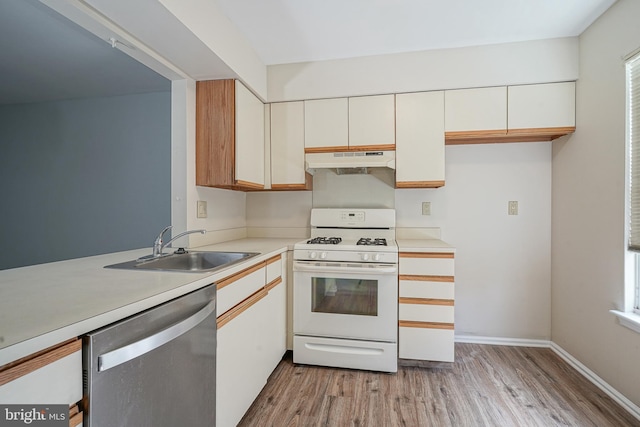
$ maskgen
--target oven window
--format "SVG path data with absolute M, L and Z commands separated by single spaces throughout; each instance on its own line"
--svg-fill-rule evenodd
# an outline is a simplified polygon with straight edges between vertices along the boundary
M 377 316 L 378 312 L 378 280 L 370 280 L 335 278 L 314 278 L 312 280 L 312 312 L 340 314 L 373 316 Z

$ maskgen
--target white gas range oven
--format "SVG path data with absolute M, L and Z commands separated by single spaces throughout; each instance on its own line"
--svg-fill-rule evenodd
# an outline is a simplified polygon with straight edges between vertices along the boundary
M 332 208 L 328 209 L 313 209 L 311 213 L 311 239 L 295 244 L 293 257 L 294 339 L 293 351 L 295 363 L 391 372 L 397 372 L 397 344 L 398 250 L 395 238 L 395 209 L 348 209 Z

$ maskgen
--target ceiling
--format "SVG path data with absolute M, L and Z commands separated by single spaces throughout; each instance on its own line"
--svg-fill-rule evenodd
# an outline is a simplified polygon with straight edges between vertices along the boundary
M 290 0 L 201 0 L 215 2 L 246 37 L 264 63 L 268 65 L 500 43 L 573 36 L 577 36 L 616 1 L 610 0 L 334 0 L 311 1 Z M 24 103 L 86 97 L 109 96 L 170 90 L 171 82 L 36 0 L 0 0 L 0 104 Z M 194 62 L 199 68 L 214 69 L 218 66 L 203 50 L 205 45 L 194 36 L 189 39 L 189 49 L 184 49 L 183 64 Z M 123 19 L 139 16 L 145 5 L 164 10 L 156 0 L 137 0 L 133 3 L 121 1 Z M 158 28 L 169 28 L 163 20 L 171 22 L 173 16 L 151 15 L 153 33 L 157 34 Z
M 266 65 L 335 59 L 415 51 L 578 36 L 617 0 L 330 0 L 312 1 L 290 0 L 217 0 L 223 11 L 247 38 Z
M 120 95 L 170 90 L 170 81 L 93 35 L 36 0 L 0 0 L 0 52 L 2 59 L 0 63 L 0 104 L 30 103 L 65 99 Z

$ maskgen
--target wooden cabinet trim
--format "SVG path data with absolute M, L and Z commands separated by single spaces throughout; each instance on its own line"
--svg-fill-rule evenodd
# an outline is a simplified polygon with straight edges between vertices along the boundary
M 244 300 L 239 303 L 235 306 L 217 317 L 217 329 L 221 328 L 243 312 L 259 301 L 266 296 L 268 293 L 267 289 L 264 287 L 258 290 Z
M 224 80 L 202 81 L 196 82 L 196 185 L 205 186 L 221 186 L 234 187 L 232 180 L 235 175 L 235 83 L 233 79 Z
M 322 153 L 345 152 L 351 152 L 374 151 L 395 151 L 395 144 L 382 144 L 380 145 L 373 145 L 351 146 L 340 146 L 318 147 L 311 147 L 305 148 L 305 153 Z
M 0 368 L 0 386 L 8 383 L 16 379 L 35 371 L 45 366 L 81 350 L 82 346 L 82 340 L 75 338 L 68 341 L 41 351 L 34 354 L 10 363 Z
M 453 259 L 456 255 L 452 252 L 400 252 L 399 255 L 400 258 L 425 258 L 446 259 Z
M 439 180 L 437 181 L 402 181 L 395 184 L 396 188 L 439 188 L 445 186 L 445 180 Z
M 255 183 L 247 181 L 240 180 L 236 180 L 235 183 L 237 188 L 251 189 L 255 190 L 259 190 L 264 189 L 264 185 L 263 184 Z
M 281 282 L 282 284 L 282 277 L 280 276 L 272 281 L 266 285 L 265 284 L 265 289 L 268 291 L 270 291 L 280 284 Z
M 79 410 L 78 404 L 75 404 L 70 407 L 69 414 L 69 427 L 75 427 L 79 425 L 83 422 L 83 412 Z
M 510 129 L 503 131 L 475 131 L 453 132 L 445 132 L 445 145 L 472 144 L 497 143 L 520 142 L 531 142 L 550 141 L 575 132 L 575 126 L 571 127 L 535 128 L 514 129 Z
M 399 327 L 419 328 L 430 329 L 435 329 L 454 330 L 454 324 L 452 323 L 430 322 L 414 321 L 400 320 L 398 323 Z
M 267 264 L 264 261 L 257 264 L 247 268 L 231 276 L 225 278 L 217 282 L 216 283 L 216 290 L 218 291 L 223 288 L 244 277 L 245 277 L 262 268 Z
M 399 280 L 414 281 L 422 281 L 439 282 L 443 282 L 454 283 L 455 279 L 454 276 L 449 276 L 427 275 L 411 275 L 399 274 Z
M 427 305 L 450 306 L 454 306 L 454 300 L 450 299 L 441 299 L 425 298 L 403 297 L 399 297 L 399 304 L 414 304 Z
M 281 260 L 281 253 L 270 258 L 265 261 L 267 266 L 268 265 L 277 262 Z

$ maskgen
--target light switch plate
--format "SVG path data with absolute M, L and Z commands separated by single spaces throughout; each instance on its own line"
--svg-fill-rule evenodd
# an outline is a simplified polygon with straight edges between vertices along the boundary
M 422 215 L 431 215 L 431 203 L 427 201 L 423 202 L 422 203 Z
M 197 218 L 207 218 L 207 203 L 208 202 L 199 200 L 198 202 L 197 200 Z
M 509 201 L 508 208 L 508 214 L 511 215 L 518 215 L 518 201 Z

